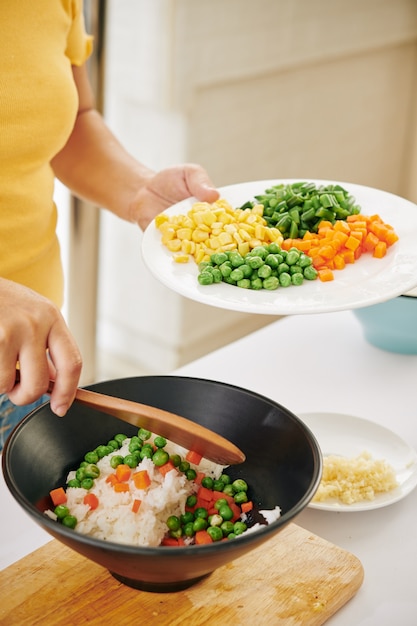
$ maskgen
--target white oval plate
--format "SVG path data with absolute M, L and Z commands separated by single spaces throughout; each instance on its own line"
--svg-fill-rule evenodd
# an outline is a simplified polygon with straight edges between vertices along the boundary
M 392 225 L 399 237 L 399 241 L 391 248 L 383 259 L 376 259 L 369 255 L 363 255 L 359 261 L 336 273 L 334 281 L 324 283 L 318 280 L 305 282 L 301 287 L 280 288 L 275 291 L 252 291 L 223 283 L 204 286 L 198 284 L 198 266 L 192 261 L 185 264 L 174 263 L 172 254 L 161 242 L 161 235 L 153 221 L 146 230 L 142 242 L 142 255 L 149 270 L 161 283 L 183 296 L 196 301 L 220 308 L 243 312 L 273 315 L 304 314 L 327 312 L 358 308 L 387 300 L 417 286 L 417 206 L 409 201 L 386 192 L 363 186 L 338 182 L 354 196 L 364 215 L 379 214 L 384 221 Z M 257 181 L 224 187 L 219 190 L 222 197 L 236 208 L 274 184 L 295 182 L 295 179 Z M 175 204 L 164 212 L 168 215 L 186 214 L 196 200 L 192 198 Z M 314 180 L 317 185 L 337 184 L 333 181 Z
M 369 452 L 375 460 L 383 459 L 393 467 L 398 481 L 398 487 L 389 492 L 376 495 L 374 500 L 355 503 L 348 505 L 337 501 L 315 502 L 310 502 L 309 507 L 322 510 L 340 512 L 351 512 L 364 511 L 384 507 L 400 500 L 409 494 L 417 486 L 417 452 L 395 433 L 388 429 L 376 423 L 363 418 L 337 413 L 305 413 L 298 416 L 307 425 L 316 437 L 322 452 L 323 456 L 334 454 L 347 457 L 354 457 L 365 451 Z

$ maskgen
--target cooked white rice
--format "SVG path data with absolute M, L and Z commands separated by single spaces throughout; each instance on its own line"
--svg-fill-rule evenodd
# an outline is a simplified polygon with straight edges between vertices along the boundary
M 111 467 L 110 460 L 113 455 L 129 455 L 129 437 L 123 441 L 123 446 L 98 461 L 97 465 L 100 470 L 100 475 L 94 482 L 92 489 L 70 487 L 66 489 L 67 497 L 67 505 L 71 514 L 78 518 L 75 531 L 107 541 L 140 546 L 159 546 L 167 531 L 166 520 L 171 515 L 179 516 L 185 512 L 186 498 L 198 488 L 196 484 L 188 480 L 184 474 L 175 470 L 168 472 L 164 477 L 150 459 L 145 458 L 131 473 L 146 470 L 151 480 L 150 486 L 145 490 L 137 489 L 132 479 L 128 481 L 129 492 L 117 493 L 106 479 L 110 474 L 114 474 L 115 470 Z M 224 468 L 203 458 L 197 469 L 216 479 L 220 476 Z M 177 453 L 184 459 L 187 452 L 184 448 L 168 442 L 164 449 L 170 454 Z M 94 493 L 99 501 L 99 506 L 93 510 L 83 502 L 86 493 Z M 132 504 L 136 498 L 142 501 L 138 513 L 132 512 Z M 67 481 L 75 477 L 75 470 L 68 474 Z M 48 511 L 49 517 L 56 518 L 52 512 Z

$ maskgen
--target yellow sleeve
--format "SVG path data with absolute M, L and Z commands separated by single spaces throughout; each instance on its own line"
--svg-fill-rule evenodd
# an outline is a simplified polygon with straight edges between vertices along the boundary
M 91 53 L 93 48 L 93 36 L 86 34 L 83 10 L 83 0 L 71 0 L 69 9 L 70 9 L 72 17 L 72 24 L 68 34 L 66 55 L 70 60 L 72 65 L 81 66 L 87 60 Z

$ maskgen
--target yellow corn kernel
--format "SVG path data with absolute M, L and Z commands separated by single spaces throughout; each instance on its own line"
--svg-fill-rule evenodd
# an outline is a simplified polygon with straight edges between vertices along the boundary
M 187 240 L 183 240 L 182 242 L 181 249 L 182 252 L 189 255 L 194 255 L 196 247 L 196 246 L 195 242 Z
M 191 239 L 195 242 L 204 242 L 207 238 L 207 232 L 200 229 L 200 228 L 196 228 L 192 234 Z
M 155 217 L 155 224 L 156 228 L 160 229 L 161 225 L 169 221 L 169 217 L 165 214 L 160 214 Z
M 257 214 L 255 215 L 263 216 L 264 210 L 264 206 L 261 204 L 256 204 L 258 205 L 254 205 L 252 209 L 252 213 Z
M 221 247 L 221 243 L 219 237 L 211 237 L 209 240 L 209 247 L 214 250 L 219 248 Z
M 177 238 L 181 240 L 191 240 L 192 233 L 192 229 L 190 228 L 179 228 L 177 231 Z
M 166 245 L 169 251 L 170 250 L 172 252 L 177 252 L 181 250 L 181 240 L 177 239 L 173 239 L 173 240 L 167 242 Z
M 245 241 L 238 246 L 238 250 L 241 255 L 242 256 L 246 256 L 246 254 L 248 254 L 250 250 L 250 246 L 248 241 Z
M 257 224 L 255 227 L 255 238 L 259 239 L 260 240 L 265 240 L 265 235 L 266 229 L 263 225 Z
M 252 238 L 250 233 L 245 229 L 244 228 L 240 228 L 239 230 L 239 234 L 243 242 L 244 241 L 250 241 L 251 237 Z
M 188 254 L 177 254 L 179 255 L 174 255 L 174 261 L 177 263 L 188 263 L 190 258 Z
M 162 237 L 162 242 L 165 246 L 166 245 L 175 238 L 176 238 L 176 232 L 174 228 L 169 228 L 164 231 Z
M 231 234 L 227 232 L 222 232 L 218 237 L 220 244 L 223 246 L 230 244 L 233 242 L 233 239 Z
M 264 245 L 263 244 L 263 242 L 258 239 L 254 239 L 256 238 L 252 239 L 251 239 L 249 243 L 250 248 L 252 249 L 256 247 Z

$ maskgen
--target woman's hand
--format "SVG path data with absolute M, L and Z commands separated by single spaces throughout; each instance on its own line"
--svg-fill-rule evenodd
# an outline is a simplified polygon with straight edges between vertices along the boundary
M 201 166 L 194 164 L 183 164 L 164 169 L 150 177 L 144 186 L 140 188 L 130 207 L 130 220 L 138 223 L 140 227 L 144 230 L 157 214 L 164 210 L 169 206 L 189 197 L 194 197 L 199 200 L 211 203 L 216 201 L 219 197 L 219 193 L 214 187 L 206 172 Z
M 10 281 L 0 278 L 0 393 L 6 393 L 15 405 L 24 405 L 33 402 L 42 396 L 47 390 L 50 377 L 56 381 L 51 396 L 51 410 L 61 417 L 66 413 L 74 398 L 82 367 L 81 355 L 73 338 L 58 308 L 48 300 L 29 289 Z M 15 383 L 17 362 L 20 368 L 20 382 Z

